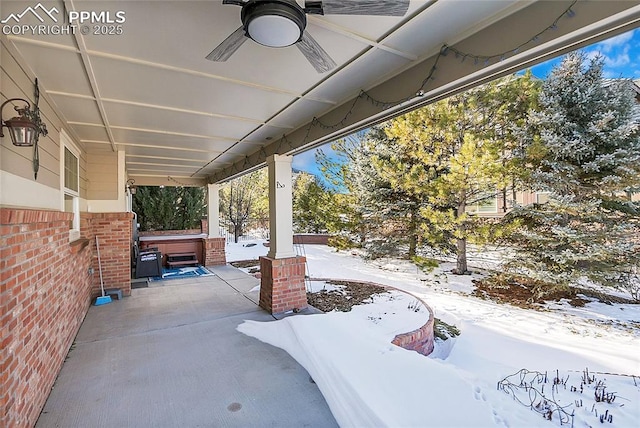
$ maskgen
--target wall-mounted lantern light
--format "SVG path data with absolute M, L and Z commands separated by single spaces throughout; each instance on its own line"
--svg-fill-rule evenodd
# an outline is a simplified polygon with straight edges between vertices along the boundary
M 129 179 L 126 183 L 126 188 L 129 192 L 131 195 L 135 195 L 136 193 L 137 188 L 134 186 L 135 180 L 133 179 Z
M 3 128 L 6 127 L 13 145 L 20 147 L 34 147 L 33 160 L 34 177 L 37 179 L 37 175 L 39 168 L 39 160 L 38 141 L 39 135 L 47 136 L 48 132 L 46 126 L 41 118 L 38 106 L 39 93 L 38 81 L 36 77 L 35 82 L 35 100 L 33 106 L 26 100 L 21 98 L 12 98 L 5 101 L 0 107 L 0 137 L 4 137 Z M 16 100 L 25 106 L 14 106 L 14 110 L 18 113 L 18 116 L 5 120 L 3 115 L 5 105 Z
M 7 127 L 13 146 L 30 147 L 35 145 L 39 131 L 37 125 L 30 119 L 29 114 L 31 111 L 31 106 L 29 102 L 20 98 L 13 98 L 4 102 L 0 108 L 0 118 L 1 122 L 0 133 L 0 137 L 4 137 L 4 133 L 2 132 L 2 128 Z M 4 106 L 13 101 L 21 101 L 27 105 L 23 108 L 16 106 L 14 108 L 19 115 L 19 116 L 4 121 L 3 112 Z

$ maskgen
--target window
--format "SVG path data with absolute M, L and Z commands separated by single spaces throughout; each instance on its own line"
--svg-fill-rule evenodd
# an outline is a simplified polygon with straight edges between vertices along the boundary
M 64 212 L 69 212 L 74 214 L 69 226 L 70 232 L 69 234 L 70 240 L 77 240 L 80 236 L 79 194 L 79 151 L 65 134 L 61 132 L 60 136 L 61 148 L 61 183 L 63 198 L 62 208 Z
M 468 206 L 467 207 L 466 211 L 473 214 L 486 213 L 498 213 L 498 205 L 497 196 L 491 196 L 479 202 Z
M 477 212 L 484 213 L 496 213 L 497 211 L 497 197 L 493 197 L 489 198 L 478 203 L 477 206 Z
M 66 146 L 64 149 L 65 153 L 64 166 L 64 187 L 70 191 L 78 193 L 78 159 Z
M 544 204 L 548 202 L 549 202 L 550 197 L 550 193 L 548 192 L 537 192 L 536 195 L 536 203 L 539 204 Z

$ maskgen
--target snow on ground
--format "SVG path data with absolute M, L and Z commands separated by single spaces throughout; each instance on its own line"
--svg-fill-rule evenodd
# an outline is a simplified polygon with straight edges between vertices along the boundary
M 241 332 L 286 350 L 308 371 L 317 384 L 340 425 L 344 427 L 423 427 L 544 427 L 559 426 L 561 413 L 566 424 L 574 411 L 573 427 L 599 426 L 601 414 L 613 415 L 612 423 L 605 421 L 605 427 L 634 427 L 640 425 L 640 308 L 636 305 L 589 303 L 581 308 L 573 308 L 565 302 L 549 304 L 545 311 L 528 310 L 476 298 L 468 295 L 472 288 L 471 276 L 456 276 L 448 273 L 454 265 L 446 262 L 429 274 L 421 272 L 409 262 L 390 259 L 367 262 L 348 252 L 337 253 L 327 246 L 305 245 L 310 277 L 370 281 L 395 287 L 419 297 L 429 304 L 437 317 L 461 329 L 459 338 L 438 343 L 431 358 L 394 346 L 389 342 L 395 334 L 412 330 L 426 320 L 427 314 L 410 310 L 411 296 L 391 298 L 385 295 L 374 298 L 374 303 L 355 307 L 351 312 L 291 317 L 268 323 L 248 321 L 237 327 Z M 510 377 L 501 391 L 497 383 L 522 369 L 548 373 L 548 384 L 533 383 L 528 391 L 518 388 L 520 376 Z M 243 248 L 241 244 L 228 244 L 228 261 L 254 259 L 268 251 L 259 241 L 257 246 Z M 540 393 L 565 407 L 564 414 L 549 402 L 552 422 L 529 407 L 543 401 Z M 596 385 L 617 396 L 612 403 L 595 402 Z M 573 392 L 572 387 L 579 389 L 585 367 L 597 377 L 594 383 L 583 385 L 584 393 Z M 557 371 L 565 385 L 552 386 Z M 533 372 L 526 379 L 536 380 Z
M 226 258 L 227 262 L 256 259 L 261 256 L 266 256 L 269 248 L 263 245 L 266 241 L 262 240 L 249 240 L 238 243 L 228 243 L 226 246 Z

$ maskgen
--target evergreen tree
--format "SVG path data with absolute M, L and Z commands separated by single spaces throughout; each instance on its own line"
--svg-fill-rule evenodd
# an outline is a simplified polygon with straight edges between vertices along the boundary
M 329 155 L 319 148 L 316 152 L 316 161 L 319 165 L 327 186 L 332 189 L 333 196 L 330 200 L 331 204 L 328 228 L 330 232 L 339 234 L 356 246 L 363 246 L 371 228 L 371 222 L 363 217 L 364 195 L 358 183 L 357 166 L 369 160 L 364 160 L 362 140 L 367 132 L 361 131 L 331 144 L 331 151 Z
M 133 198 L 133 210 L 137 213 L 142 231 L 165 230 L 180 230 L 196 228 L 200 226 L 201 219 L 206 212 L 205 197 L 204 189 L 200 187 L 146 186 L 139 186 Z
M 398 177 L 406 177 L 407 172 L 420 166 L 419 160 L 407 152 L 407 147 L 400 144 L 387 134 L 389 126 L 373 127 L 367 134 L 353 163 L 354 186 L 359 197 L 361 217 L 367 220 L 369 228 L 369 240 L 365 246 L 370 256 L 390 255 L 414 257 L 418 248 L 422 243 L 422 238 L 425 221 L 421 213 L 426 203 L 426 195 L 396 184 Z
M 560 65 L 554 68 L 543 85 L 539 101 L 542 110 L 530 115 L 526 132 L 530 164 L 533 171 L 528 180 L 532 189 L 551 193 L 549 203 L 517 208 L 504 219 L 520 227 L 510 238 L 518 250 L 518 259 L 511 262 L 512 269 L 528 272 L 534 276 L 559 286 L 566 286 L 569 282 L 585 276 L 601 284 L 619 286 L 628 273 L 636 269 L 640 261 L 639 226 L 640 204 L 629 201 L 627 192 L 640 185 L 640 136 L 637 123 L 634 119 L 634 109 L 638 108 L 628 81 L 602 81 L 603 58 L 587 60 L 583 53 L 572 53 L 567 56 Z
M 466 255 L 468 239 L 481 243 L 489 239 L 489 234 L 499 232 L 497 226 L 481 219 L 471 213 L 472 207 L 495 198 L 513 184 L 522 169 L 516 149 L 519 145 L 516 131 L 532 104 L 537 88 L 530 73 L 518 78 L 509 77 L 435 103 L 392 120 L 383 128 L 390 147 L 388 155 L 374 154 L 372 162 L 382 178 L 388 182 L 394 191 L 406 194 L 405 202 L 412 200 L 418 206 L 423 235 L 430 245 L 455 252 L 457 258 L 456 273 L 463 274 L 468 272 Z
M 311 174 L 302 172 L 297 175 L 294 182 L 293 195 L 293 217 L 294 229 L 298 232 L 309 232 L 316 233 L 325 232 L 329 230 L 331 224 L 335 223 L 335 219 L 330 218 L 335 214 L 332 210 L 333 204 L 333 195 L 316 177 Z
M 501 203 L 501 212 L 507 212 L 515 203 L 517 192 L 526 189 L 530 170 L 527 164 L 528 160 L 525 153 L 526 147 L 526 136 L 523 131 L 527 126 L 527 120 L 530 113 L 538 110 L 538 95 L 540 91 L 541 81 L 533 76 L 529 69 L 521 76 L 509 76 L 495 82 L 477 94 L 483 107 L 481 111 L 486 125 L 484 133 L 494 139 L 502 142 L 499 147 L 504 176 L 502 180 L 503 186 L 498 193 Z
M 201 226 L 201 218 L 206 215 L 206 195 L 204 187 L 177 187 L 178 197 L 178 216 L 176 224 L 178 230 L 195 229 Z

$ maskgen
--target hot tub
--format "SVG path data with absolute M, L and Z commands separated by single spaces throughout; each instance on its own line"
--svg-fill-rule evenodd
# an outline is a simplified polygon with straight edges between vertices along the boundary
M 199 264 L 204 265 L 204 241 L 207 237 L 207 234 L 195 234 L 191 235 L 169 235 L 147 236 L 140 236 L 140 251 L 150 248 L 155 248 L 162 253 L 162 264 L 166 267 L 167 254 L 178 253 L 195 253 Z

